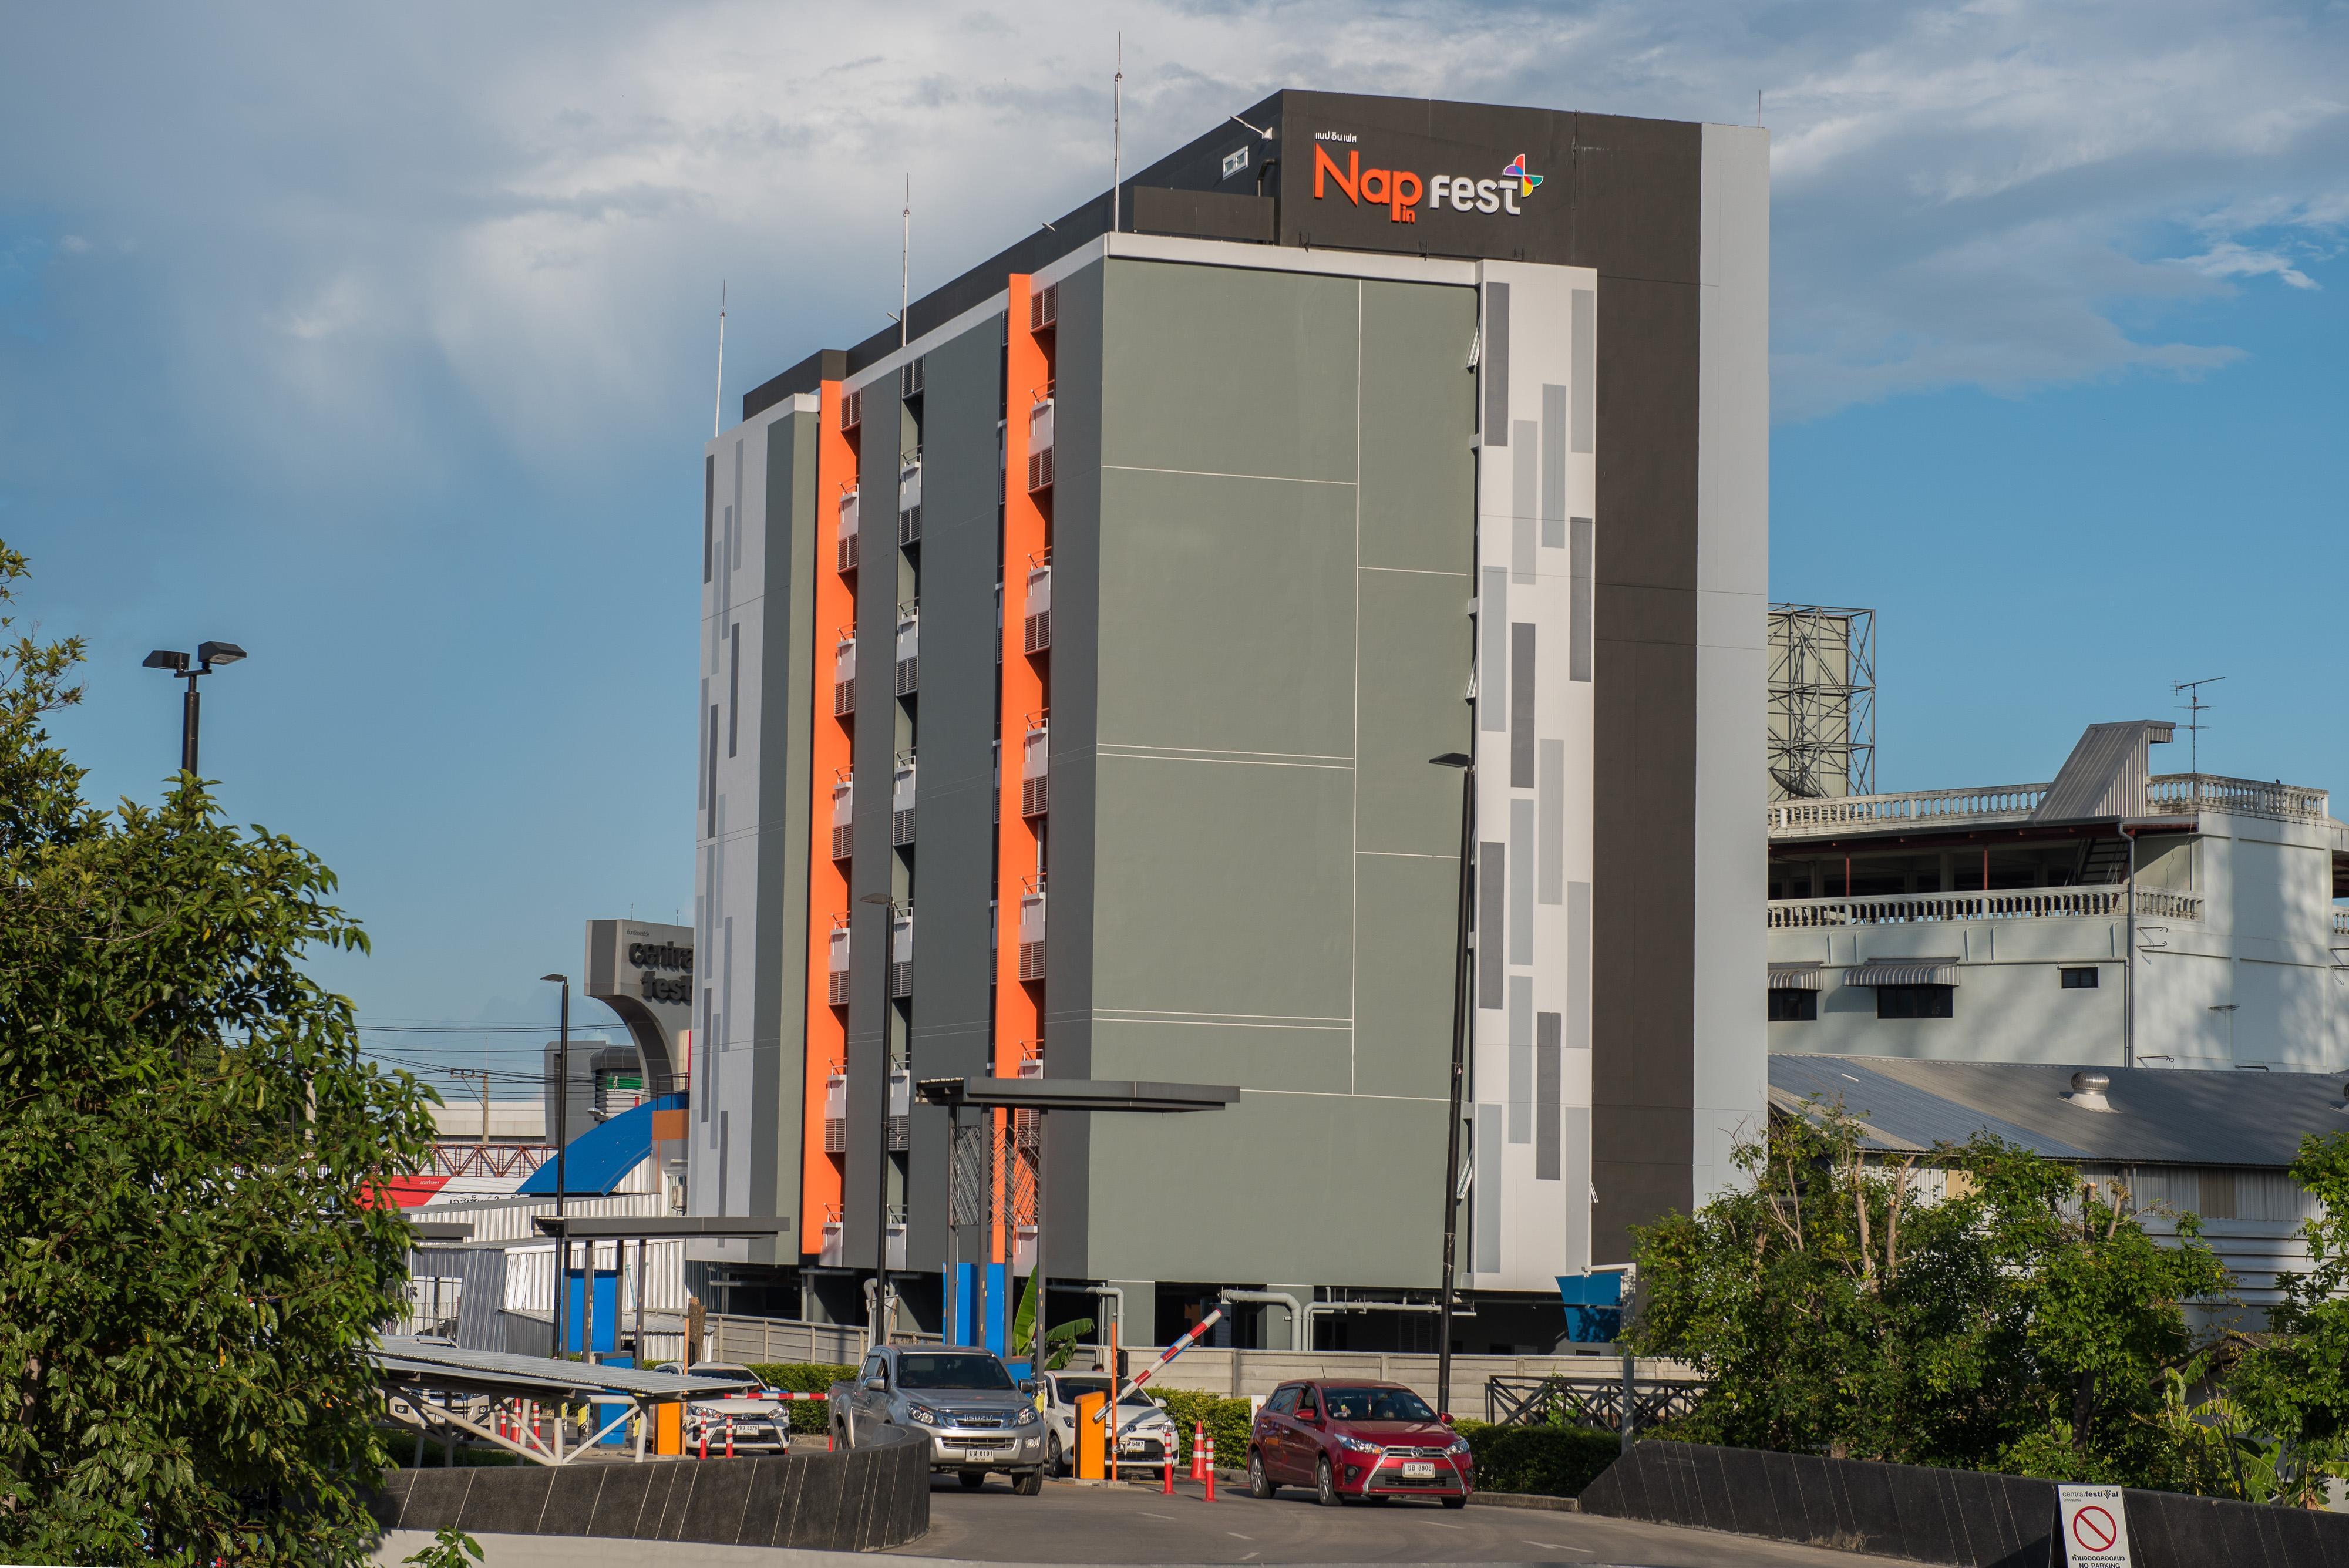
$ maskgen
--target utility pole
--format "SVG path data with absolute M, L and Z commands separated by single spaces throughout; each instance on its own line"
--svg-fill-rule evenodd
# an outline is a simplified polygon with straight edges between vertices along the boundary
M 461 1080 L 471 1079 L 479 1081 L 481 1105 L 481 1129 L 479 1142 L 485 1147 L 490 1139 L 490 1074 L 487 1070 L 455 1068 L 448 1070 L 450 1077 Z
M 567 1105 L 569 1095 L 569 980 L 564 974 L 551 973 L 542 977 L 544 981 L 558 983 L 562 988 L 555 1105 L 555 1212 L 559 1231 L 555 1334 L 555 1349 L 558 1358 L 568 1353 L 568 1271 L 570 1249 L 567 1229 L 562 1222 L 565 1215 L 567 1121 Z M 592 1268 L 588 1286 L 592 1299 Z

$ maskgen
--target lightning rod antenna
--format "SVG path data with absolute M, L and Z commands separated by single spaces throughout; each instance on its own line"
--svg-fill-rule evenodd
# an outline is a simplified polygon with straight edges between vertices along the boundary
M 718 339 L 718 363 L 713 410 L 713 440 L 721 433 L 723 407 L 723 355 L 726 317 L 726 281 L 721 278 L 721 306 L 719 318 Z
M 901 213 L 901 304 L 898 317 L 901 332 L 901 348 L 906 347 L 909 339 L 907 323 L 909 275 L 910 213 L 910 171 L 905 174 L 905 205 Z
M 1122 30 L 1116 34 L 1116 68 L 1113 79 L 1112 165 L 1112 233 L 1118 232 L 1122 226 L 1120 180 L 1122 176 Z

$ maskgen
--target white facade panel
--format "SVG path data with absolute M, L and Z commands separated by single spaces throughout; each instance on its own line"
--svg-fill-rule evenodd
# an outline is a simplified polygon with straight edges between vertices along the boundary
M 1477 665 L 1475 742 L 1478 900 L 1472 1040 L 1475 1239 L 1469 1283 L 1482 1290 L 1555 1291 L 1557 1276 L 1588 1269 L 1590 1223 L 1590 901 L 1595 803 L 1594 602 L 1597 444 L 1606 438 L 1595 395 L 1597 273 L 1588 269 L 1490 262 L 1479 265 L 1483 297 L 1476 536 Z

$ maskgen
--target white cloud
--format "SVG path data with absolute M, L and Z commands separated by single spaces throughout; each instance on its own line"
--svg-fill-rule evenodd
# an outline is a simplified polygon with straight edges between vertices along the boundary
M 276 462 L 316 447 L 319 421 L 461 388 L 456 407 L 539 467 L 676 440 L 659 426 L 707 397 L 709 306 L 720 275 L 732 280 L 737 365 L 765 370 L 879 328 L 895 303 L 899 180 L 914 174 L 916 287 L 936 284 L 1102 186 L 1107 172 L 1112 31 L 1125 29 L 1127 166 L 1135 167 L 1281 85 L 1520 101 L 1671 118 L 1746 119 L 1761 89 L 1775 140 L 1776 406 L 1783 419 L 1953 383 L 2010 390 L 2126 372 L 2199 373 L 2230 360 L 2228 344 L 2165 337 L 2163 308 L 2233 286 L 2306 286 L 2349 221 L 2338 172 L 2349 152 L 2349 13 L 2156 0 L 2072 5 L 2002 0 L 1894 8 L 1857 2 L 1742 12 L 1687 0 L 1601 0 L 1570 10 L 1404 0 L 1372 10 L 1321 0 L 1241 7 L 1145 0 L 1119 13 L 1053 0 L 1015 11 L 898 5 L 573 9 L 353 12 L 289 26 L 282 12 L 159 13 L 151 45 L 126 64 L 98 26 L 53 12 L 1 71 L 0 141 L 38 149 L 0 189 L 172 260 L 166 377 L 217 387 L 224 363 L 256 379 L 255 396 L 211 403 Z M 68 87 L 102 60 L 120 93 L 102 103 Z M 333 343 L 332 379 L 376 386 L 322 397 L 320 350 Z

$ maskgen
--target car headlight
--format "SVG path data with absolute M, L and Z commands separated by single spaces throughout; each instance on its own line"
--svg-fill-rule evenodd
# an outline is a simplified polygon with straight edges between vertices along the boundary
M 913 1419 L 921 1424 L 931 1426 L 938 1425 L 938 1413 L 931 1407 L 917 1404 L 908 1406 L 908 1413 Z
M 1471 1450 L 1471 1445 L 1464 1438 L 1455 1437 L 1448 1446 L 1448 1451 L 1455 1456 L 1468 1454 Z
M 1040 1417 L 1037 1411 L 1033 1406 L 1024 1406 L 1015 1418 L 1014 1426 L 1028 1427 L 1037 1424 Z
M 1372 1455 L 1381 1453 L 1381 1446 L 1376 1443 L 1366 1441 L 1349 1436 L 1340 1436 L 1339 1445 L 1342 1450 L 1352 1453 Z

